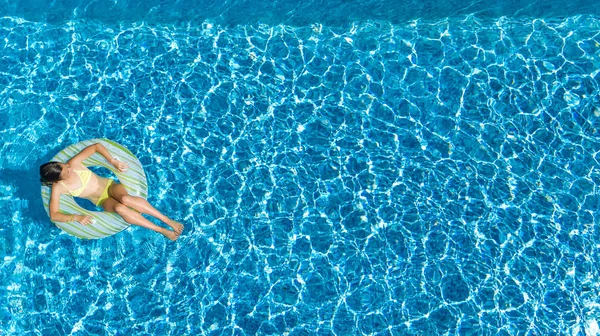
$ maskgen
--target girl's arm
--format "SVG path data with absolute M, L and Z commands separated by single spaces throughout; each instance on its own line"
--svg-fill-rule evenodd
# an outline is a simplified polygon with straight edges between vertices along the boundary
M 99 153 L 106 158 L 107 161 L 116 167 L 119 171 L 123 171 L 127 170 L 128 165 L 118 160 L 111 156 L 110 152 L 100 143 L 96 143 L 87 147 L 80 152 L 67 162 L 73 166 L 77 166 L 82 165 L 83 161 L 95 153 Z
M 56 221 L 63 222 L 67 222 L 72 220 L 71 215 L 63 214 L 59 212 L 60 194 L 57 186 L 53 186 L 51 189 L 51 195 L 49 205 L 49 212 L 51 220 Z
M 127 170 L 128 166 L 128 164 L 124 162 L 122 162 L 115 158 L 111 156 L 111 155 L 108 151 L 101 143 L 96 143 L 98 144 L 95 144 L 97 152 L 98 152 L 102 155 L 114 166 L 120 171 L 123 172 Z
M 50 217 L 52 221 L 63 222 L 71 222 L 76 221 L 84 225 L 92 223 L 92 219 L 90 216 L 86 216 L 73 214 L 64 214 L 59 212 L 60 195 L 59 186 L 53 186 L 51 189 L 51 195 L 50 199 L 49 208 Z
M 104 146 L 98 143 L 96 143 L 85 148 L 79 153 L 69 160 L 68 163 L 72 166 L 77 166 L 81 165 L 83 161 L 92 155 L 97 152 L 101 153 L 107 160 L 111 161 L 112 159 L 110 155 Z M 102 149 L 99 148 L 101 145 Z
M 115 164 L 114 161 L 118 161 L 113 157 L 112 157 L 108 150 L 100 143 L 97 143 L 92 146 L 95 146 L 96 150 L 96 152 L 100 153 L 101 155 L 105 157 L 108 162 L 114 165 Z

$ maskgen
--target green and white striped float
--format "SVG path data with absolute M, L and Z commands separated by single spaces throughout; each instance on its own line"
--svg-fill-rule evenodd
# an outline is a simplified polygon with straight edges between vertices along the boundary
M 65 163 L 85 148 L 96 143 L 100 143 L 106 147 L 112 156 L 129 165 L 127 171 L 121 173 L 98 152 L 83 161 L 84 166 L 100 166 L 111 170 L 118 178 L 130 195 L 146 198 L 148 193 L 146 175 L 139 160 L 125 147 L 113 141 L 106 139 L 90 139 L 68 146 L 53 157 L 51 161 L 56 161 Z M 104 238 L 120 232 L 130 226 L 122 217 L 114 213 L 91 211 L 84 209 L 76 203 L 73 197 L 67 194 L 61 195 L 59 211 L 65 214 L 75 214 L 88 215 L 94 218 L 93 223 L 85 226 L 77 222 L 54 222 L 59 228 L 69 234 L 82 239 L 95 239 Z M 41 192 L 45 210 L 49 215 L 49 205 L 51 189 L 43 185 Z

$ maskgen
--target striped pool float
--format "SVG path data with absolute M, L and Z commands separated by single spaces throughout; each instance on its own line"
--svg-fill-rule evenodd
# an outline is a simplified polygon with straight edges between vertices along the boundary
M 82 162 L 86 166 L 100 166 L 109 169 L 118 177 L 119 181 L 126 189 L 130 195 L 147 198 L 147 180 L 140 161 L 125 147 L 113 141 L 106 139 L 90 139 L 68 146 L 53 157 L 51 161 L 66 162 L 85 148 L 96 143 L 100 143 L 106 147 L 112 156 L 123 162 L 126 162 L 129 166 L 126 172 L 120 172 L 99 153 L 95 153 Z M 66 214 L 79 214 L 92 216 L 95 222 L 85 226 L 77 222 L 59 222 L 53 221 L 59 228 L 69 234 L 82 239 L 95 239 L 104 238 L 115 234 L 131 226 L 126 222 L 118 214 L 104 212 L 90 211 L 79 206 L 70 194 L 61 195 L 59 212 Z M 41 191 L 44 207 L 49 216 L 50 187 L 42 186 Z

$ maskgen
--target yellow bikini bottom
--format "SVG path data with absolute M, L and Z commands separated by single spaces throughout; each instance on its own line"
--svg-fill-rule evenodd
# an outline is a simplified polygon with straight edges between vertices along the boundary
M 111 185 L 112 185 L 114 181 L 111 179 L 109 179 L 109 180 L 105 187 L 101 196 L 98 200 L 96 204 L 96 206 L 101 206 L 104 201 L 110 197 L 109 193 L 109 189 Z

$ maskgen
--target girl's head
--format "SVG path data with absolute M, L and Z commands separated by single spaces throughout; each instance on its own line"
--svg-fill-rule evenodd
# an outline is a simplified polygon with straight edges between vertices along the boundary
M 52 161 L 44 164 L 40 166 L 40 178 L 43 185 L 50 186 L 56 182 L 66 179 L 72 173 L 72 168 L 67 164 Z

